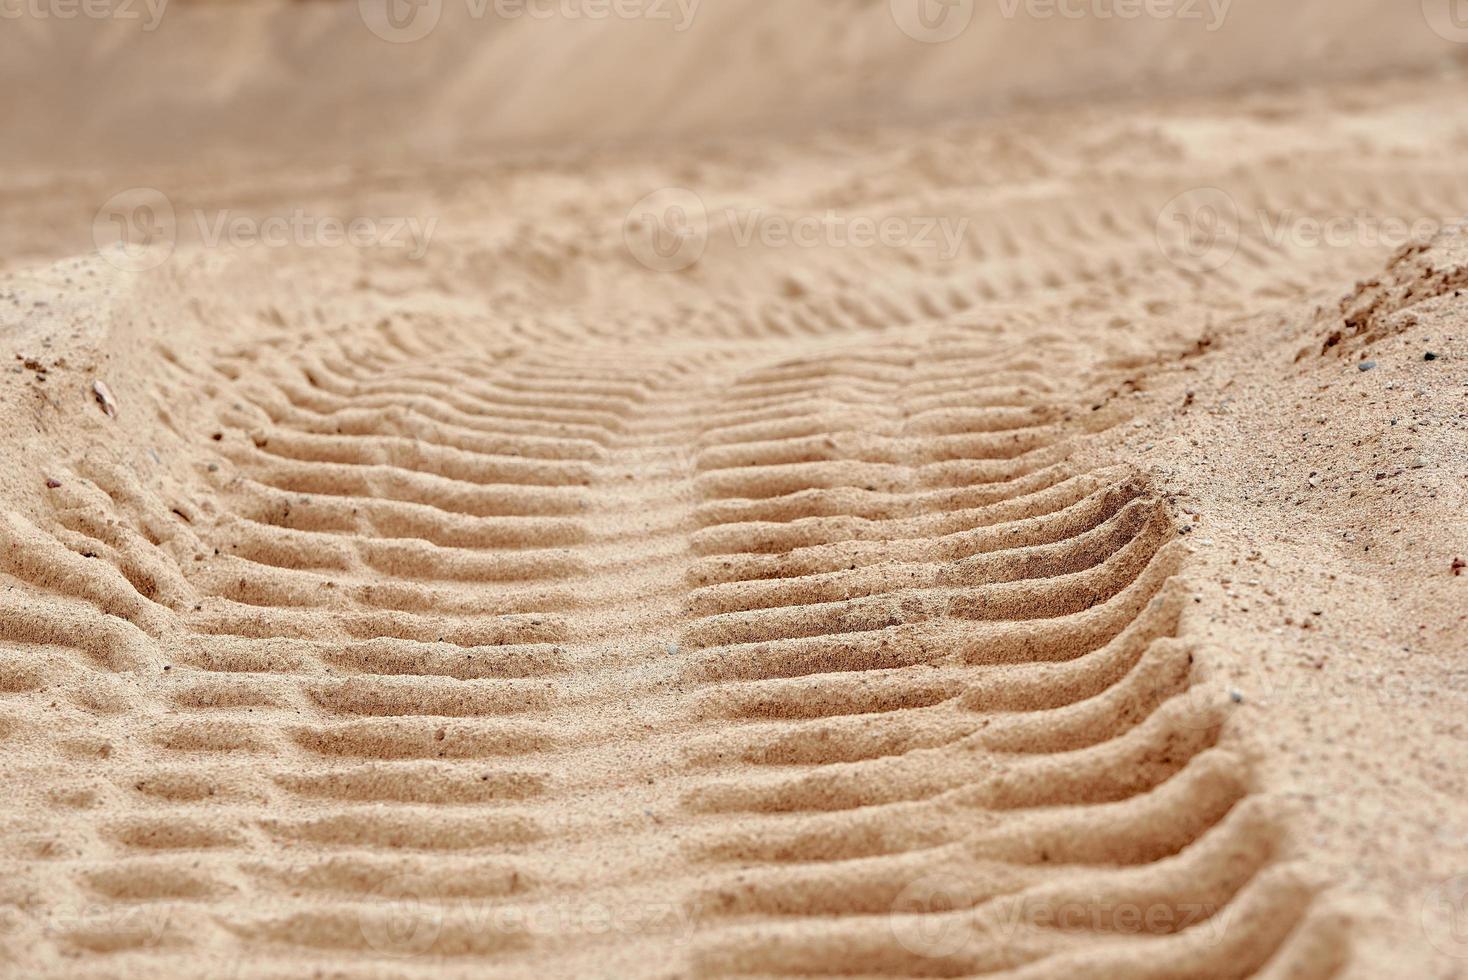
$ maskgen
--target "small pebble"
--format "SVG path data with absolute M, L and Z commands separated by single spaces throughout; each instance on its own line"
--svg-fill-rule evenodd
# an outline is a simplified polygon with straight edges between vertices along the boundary
M 93 382 L 92 391 L 95 399 L 104 413 L 110 418 L 115 418 L 117 414 L 117 407 L 115 399 L 105 382 L 98 380 Z
M 1242 704 L 1244 701 L 1244 695 L 1238 691 L 1233 691 L 1230 696 L 1233 703 L 1238 704 Z
M 1370 371 L 1376 368 L 1377 366 L 1376 362 L 1372 361 L 1363 361 L 1358 364 L 1358 370 L 1362 372 Z
M 1429 351 L 1424 354 L 1423 360 L 1429 362 L 1437 360 L 1439 356 L 1436 352 Z
M 61 482 L 53 478 L 48 478 L 46 482 L 47 489 L 56 489 L 62 486 Z

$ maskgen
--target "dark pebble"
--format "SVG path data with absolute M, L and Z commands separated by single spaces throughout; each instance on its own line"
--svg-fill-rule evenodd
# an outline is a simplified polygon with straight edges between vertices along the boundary
M 1437 353 L 1429 351 L 1424 354 L 1424 360 L 1429 362 L 1437 360 L 1440 357 Z
M 46 484 L 47 488 L 52 489 L 60 488 L 63 485 L 58 481 L 54 479 L 47 479 Z
M 1376 368 L 1377 366 L 1376 362 L 1372 361 L 1363 361 L 1358 364 L 1358 370 L 1362 372 L 1370 371 Z

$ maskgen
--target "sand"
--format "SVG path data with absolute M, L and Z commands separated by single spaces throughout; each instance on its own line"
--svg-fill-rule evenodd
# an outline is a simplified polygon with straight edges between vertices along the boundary
M 882 976 L 1403 978 L 1468 976 L 1468 676 L 1462 643 L 1468 614 L 1468 242 L 1453 222 L 1468 211 L 1468 107 L 1460 55 L 1398 4 L 1242 6 L 1216 36 L 1183 24 L 1062 24 L 1076 60 L 1042 58 L 1060 29 L 1018 21 L 941 46 L 896 37 L 884 3 L 828 23 L 809 5 L 722 5 L 675 43 L 642 24 L 516 24 L 477 44 L 460 29 L 372 54 L 420 64 L 379 102 L 365 92 L 345 4 L 185 6 L 130 50 L 53 22 L 10 75 L 53 84 L 74 128 L 17 95 L 0 233 L 0 752 L 0 975 L 22 977 Z M 295 93 L 289 29 L 338 42 L 315 91 Z M 107 230 L 142 201 L 163 233 L 150 251 L 111 248 Z M 672 61 L 640 101 L 609 94 L 652 51 Z M 135 83 L 82 90 L 65 76 L 108 55 Z M 370 241 L 336 243 L 325 225 L 366 217 Z

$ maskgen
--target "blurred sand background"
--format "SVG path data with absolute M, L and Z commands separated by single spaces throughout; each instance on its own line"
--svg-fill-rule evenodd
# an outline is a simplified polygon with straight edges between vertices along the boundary
M 432 0 L 411 10 L 432 28 L 421 40 L 395 44 L 364 29 L 363 6 L 358 3 L 135 1 L 108 19 L 9 19 L 0 46 L 7 137 L 0 162 L 69 171 L 251 157 L 340 161 L 454 160 L 466 152 L 784 134 L 849 123 L 937 123 L 1015 109 L 1134 97 L 1158 98 L 1244 92 L 1281 84 L 1356 82 L 1394 72 L 1424 70 L 1461 57 L 1462 47 L 1430 30 L 1418 3 L 1306 0 L 1286 5 L 1235 0 L 1178 0 L 1158 5 L 1170 16 L 1148 17 L 1143 3 L 1009 3 L 959 0 L 934 23 L 968 25 L 950 41 L 923 44 L 902 31 L 887 0 L 620 0 L 636 17 L 619 17 L 609 3 L 582 13 L 576 0 Z

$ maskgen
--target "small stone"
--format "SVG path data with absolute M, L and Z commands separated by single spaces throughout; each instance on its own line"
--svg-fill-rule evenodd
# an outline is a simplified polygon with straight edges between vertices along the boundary
M 61 482 L 53 478 L 48 478 L 46 481 L 46 485 L 48 489 L 56 489 L 62 486 Z
M 93 382 L 92 389 L 95 399 L 105 414 L 110 418 L 115 418 L 117 414 L 117 405 L 109 387 L 101 379 Z
M 1236 690 L 1231 692 L 1230 697 L 1232 702 L 1236 704 L 1240 704 L 1244 703 L 1244 694 Z
M 1429 362 L 1439 359 L 1439 354 L 1429 351 L 1424 354 L 1423 360 Z
M 1363 361 L 1358 364 L 1358 370 L 1362 372 L 1367 372 L 1373 370 L 1377 367 L 1377 363 L 1373 361 Z

